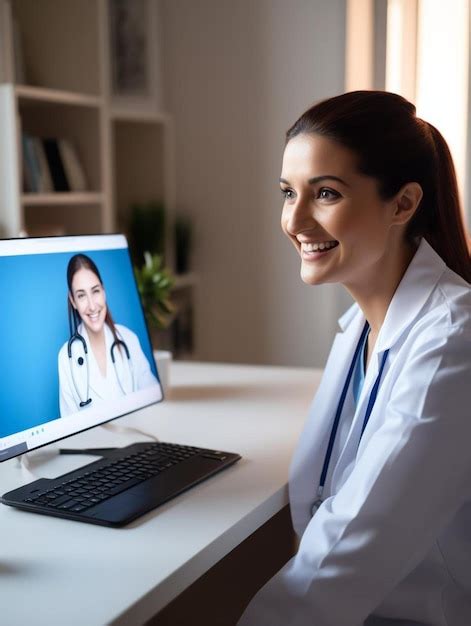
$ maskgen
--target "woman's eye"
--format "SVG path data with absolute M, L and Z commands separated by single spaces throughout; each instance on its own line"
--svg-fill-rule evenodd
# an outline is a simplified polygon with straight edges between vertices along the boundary
M 290 189 L 281 189 L 282 196 L 286 199 L 289 200 L 294 198 L 294 192 Z
M 339 195 L 338 193 L 330 189 L 326 188 L 321 188 L 318 193 L 318 197 L 322 199 L 333 199 L 338 197 Z M 329 194 L 327 195 L 322 195 L 324 194 Z

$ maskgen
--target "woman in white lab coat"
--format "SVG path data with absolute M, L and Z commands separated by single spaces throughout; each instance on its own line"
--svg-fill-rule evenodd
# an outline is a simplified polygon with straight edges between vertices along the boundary
M 338 281 L 346 287 L 356 302 L 339 321 L 340 327 L 291 466 L 289 488 L 293 525 L 300 539 L 299 551 L 255 596 L 239 622 L 241 626 L 373 626 L 386 625 L 469 626 L 471 622 L 471 285 L 471 270 L 453 164 L 446 142 L 434 126 L 416 117 L 415 106 L 399 96 L 385 92 L 361 91 L 343 94 L 314 105 L 288 130 L 280 181 L 283 197 L 282 228 L 301 256 L 301 278 L 311 285 Z
M 106 300 L 106 293 L 98 268 L 91 258 L 83 254 L 77 254 L 70 259 L 67 270 L 68 296 L 68 308 L 71 339 L 62 346 L 58 356 L 60 399 L 60 413 L 63 417 L 97 405 L 98 403 L 115 399 L 132 392 L 147 388 L 158 383 L 142 350 L 138 337 L 129 329 L 114 322 Z

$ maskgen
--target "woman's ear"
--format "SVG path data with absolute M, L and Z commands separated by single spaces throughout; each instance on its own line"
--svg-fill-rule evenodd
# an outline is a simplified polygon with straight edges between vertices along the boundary
M 71 294 L 70 293 L 69 291 L 69 300 L 72 306 L 76 311 L 77 309 L 77 307 L 76 307 Z
M 420 204 L 423 194 L 420 184 L 415 182 L 405 184 L 396 196 L 395 204 L 392 219 L 392 224 L 397 225 L 404 225 L 412 218 Z

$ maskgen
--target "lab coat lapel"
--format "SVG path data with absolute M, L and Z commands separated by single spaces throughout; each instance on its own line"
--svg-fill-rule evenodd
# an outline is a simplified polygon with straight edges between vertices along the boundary
M 332 491 L 336 493 L 338 481 L 342 482 L 341 477 L 347 466 L 356 456 L 359 450 L 360 438 L 368 403 L 373 386 L 377 378 L 381 361 L 386 349 L 391 350 L 391 359 L 394 355 L 394 345 L 408 328 L 413 324 L 446 267 L 444 262 L 428 243 L 425 239 L 422 239 L 417 251 L 405 273 L 392 299 L 378 337 L 365 378 L 363 386 L 344 448 L 341 452 L 332 477 Z M 371 414 L 369 423 L 373 421 L 375 411 L 381 403 L 376 402 Z M 389 363 L 387 362 L 382 374 L 381 384 L 387 375 Z M 361 440 L 362 447 L 368 439 L 368 426 Z
M 109 336 L 111 332 L 105 323 L 105 337 L 107 361 L 107 376 L 103 378 L 91 346 L 88 333 L 86 328 L 82 323 L 79 330 L 85 340 L 87 345 L 90 376 L 89 382 L 90 388 L 95 396 L 101 399 L 106 399 L 109 394 L 107 393 L 109 385 L 110 375 L 110 369 L 112 366 L 111 360 L 109 357 L 109 352 L 111 345 Z
M 331 492 L 334 494 L 338 490 L 337 483 L 342 482 L 341 477 L 347 466 L 356 456 L 361 435 L 361 431 L 366 413 L 367 406 L 371 391 L 379 371 L 379 364 L 382 354 L 375 352 L 372 356 L 358 401 L 351 424 L 343 449 L 341 450 L 332 475 L 331 486 Z
M 365 414 L 370 393 L 378 374 L 381 361 L 386 350 L 392 350 L 391 359 L 393 356 L 394 346 L 406 330 L 413 325 L 420 312 L 436 285 L 446 267 L 444 262 L 428 243 L 425 239 L 422 239 L 417 251 L 398 286 L 389 306 L 374 349 L 359 400 L 357 413 L 362 416 L 362 423 Z M 387 363 L 381 379 L 387 374 Z
M 365 321 L 362 313 L 357 305 L 353 305 L 339 321 L 342 331 L 337 334 L 334 340 L 319 388 L 312 404 L 307 421 L 294 455 L 290 470 L 290 498 L 293 511 L 293 520 L 299 520 L 306 525 L 311 517 L 311 505 L 315 498 L 338 402 L 342 391 L 353 356 L 354 351 L 362 331 Z

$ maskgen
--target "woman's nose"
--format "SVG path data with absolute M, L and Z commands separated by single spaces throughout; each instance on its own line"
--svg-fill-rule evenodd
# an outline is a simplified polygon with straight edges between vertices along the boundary
M 311 211 L 308 200 L 303 199 L 302 197 L 298 197 L 294 203 L 289 206 L 288 213 L 288 217 L 285 223 L 287 232 L 292 236 L 296 236 L 300 232 L 308 228 L 312 228 L 316 223 Z
M 93 298 L 90 297 L 89 296 L 87 306 L 88 304 L 88 309 L 89 311 L 93 311 L 97 308 Z

